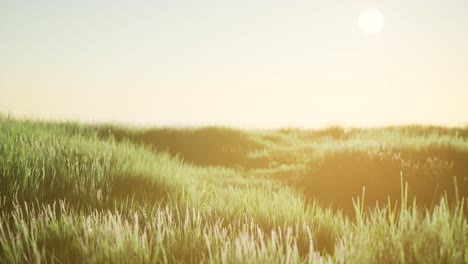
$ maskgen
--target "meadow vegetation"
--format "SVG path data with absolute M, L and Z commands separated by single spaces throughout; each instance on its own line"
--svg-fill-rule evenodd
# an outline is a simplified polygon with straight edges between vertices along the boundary
M 468 128 L 422 127 L 418 126 L 353 129 L 334 127 L 322 130 L 289 129 L 269 131 L 243 131 L 226 128 L 174 129 L 161 128 L 139 129 L 113 125 L 87 125 L 73 122 L 59 123 L 13 119 L 2 115 L 0 119 L 0 263 L 48 262 L 55 263 L 358 263 L 468 263 Z

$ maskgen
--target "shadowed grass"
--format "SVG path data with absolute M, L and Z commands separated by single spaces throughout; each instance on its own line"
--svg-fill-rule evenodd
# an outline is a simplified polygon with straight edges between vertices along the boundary
M 240 166 L 244 166 L 247 161 L 247 153 L 260 147 L 260 146 L 251 140 L 248 135 L 240 131 L 231 129 L 214 127 L 199 129 L 185 129 L 187 130 L 176 129 L 129 130 L 110 126 L 103 126 L 98 128 L 99 133 L 103 138 L 110 135 L 118 142 L 125 140 L 143 145 L 148 146 L 157 151 L 166 151 L 174 155 L 179 155 L 186 161 L 201 165 Z

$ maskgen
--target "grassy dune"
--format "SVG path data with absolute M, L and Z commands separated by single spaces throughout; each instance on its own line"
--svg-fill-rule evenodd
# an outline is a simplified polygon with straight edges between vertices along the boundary
M 0 263 L 48 262 L 69 263 L 188 263 L 192 262 L 219 263 L 278 263 L 468 263 L 468 128 L 418 127 L 393 127 L 370 129 L 345 129 L 336 127 L 318 131 L 305 130 L 241 131 L 223 128 L 183 129 L 136 129 L 114 126 L 94 126 L 75 123 L 49 123 L 0 117 Z

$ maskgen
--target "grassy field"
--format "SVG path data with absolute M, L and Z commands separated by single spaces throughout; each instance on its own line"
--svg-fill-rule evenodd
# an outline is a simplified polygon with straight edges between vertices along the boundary
M 200 263 L 468 263 L 468 128 L 422 127 L 418 126 L 365 129 L 346 129 L 335 127 L 323 130 L 308 130 L 242 131 L 225 128 L 175 129 L 138 129 L 112 125 L 93 125 L 17 120 L 2 116 L 0 120 L 0 263 Z

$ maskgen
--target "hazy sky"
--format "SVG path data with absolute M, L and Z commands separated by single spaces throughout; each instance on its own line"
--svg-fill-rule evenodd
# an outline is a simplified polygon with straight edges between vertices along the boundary
M 468 0 L 420 0 L 354 1 L 332 0 L 323 1 L 193 0 L 126 1 L 82 0 L 78 1 L 64 0 L 0 0 L 0 112 L 49 119 L 69 119 L 94 122 L 107 121 L 149 125 L 225 125 L 239 127 L 278 127 L 282 126 L 313 127 L 339 124 L 356 126 L 417 123 L 422 124 L 468 125 Z M 372 35 L 362 33 L 358 27 L 358 18 L 363 9 L 376 7 L 386 16 L 383 32 Z

